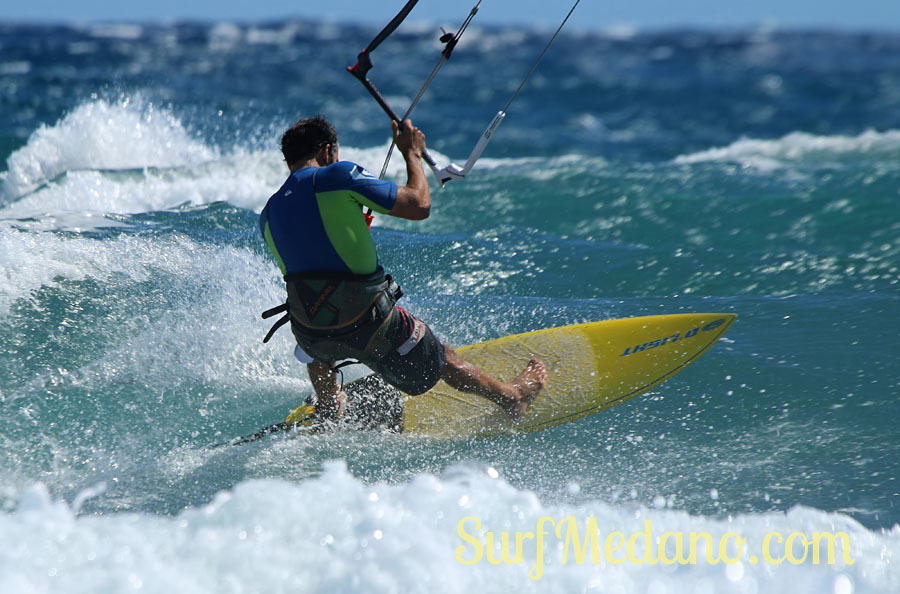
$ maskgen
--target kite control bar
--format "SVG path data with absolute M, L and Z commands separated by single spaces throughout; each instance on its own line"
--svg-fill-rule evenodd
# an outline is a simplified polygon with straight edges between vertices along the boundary
M 452 163 L 440 169 L 431 155 L 425 150 L 423 157 L 442 187 L 447 181 L 464 178 L 472 169 L 505 116 L 510 106 L 517 97 L 569 19 L 581 0 L 575 0 L 568 13 L 503 109 L 496 114 L 477 142 L 463 167 Z M 392 34 L 408 15 L 418 0 L 409 0 L 401 10 L 358 56 L 357 64 L 346 69 L 359 80 L 376 101 L 392 120 L 400 124 L 404 118 L 400 118 L 368 78 L 368 72 L 374 67 L 370 55 L 386 38 Z M 481 0 L 478 1 L 456 34 L 444 34 L 440 40 L 446 45 L 438 62 L 406 113 L 407 118 L 442 66 L 449 58 L 461 36 L 480 7 Z M 382 177 L 387 167 L 387 160 L 382 171 Z
M 400 118 L 369 79 L 367 74 L 373 67 L 371 55 L 375 48 L 391 34 L 408 15 L 418 0 L 409 0 L 403 8 L 357 57 L 357 64 L 347 68 L 348 72 L 360 81 L 386 114 L 394 121 L 400 124 L 404 118 Z M 505 116 L 505 112 L 499 112 L 482 135 L 464 167 L 460 167 L 452 163 L 443 168 L 439 168 L 436 161 L 426 150 L 423 154 L 423 158 L 442 187 L 448 181 L 455 179 L 462 179 L 472 168 L 487 144 L 496 128 Z M 444 63 L 448 61 L 461 36 L 479 9 L 482 0 L 478 0 L 459 30 L 454 34 L 445 33 L 440 39 L 445 46 L 440 59 L 408 110 L 405 117 L 409 115 Z

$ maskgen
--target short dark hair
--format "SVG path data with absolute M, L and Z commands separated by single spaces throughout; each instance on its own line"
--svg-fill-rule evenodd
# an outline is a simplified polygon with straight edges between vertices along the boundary
M 315 157 L 319 150 L 326 145 L 330 144 L 334 146 L 338 143 L 337 133 L 331 125 L 320 114 L 316 116 L 299 120 L 284 133 L 281 140 L 281 147 L 284 158 L 288 165 L 305 162 Z

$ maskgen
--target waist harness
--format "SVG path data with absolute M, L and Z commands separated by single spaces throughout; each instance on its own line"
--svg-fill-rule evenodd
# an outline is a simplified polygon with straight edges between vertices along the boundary
M 280 313 L 286 313 L 271 328 L 264 339 L 266 343 L 280 327 L 289 322 L 297 342 L 311 357 L 330 364 L 345 359 L 379 361 L 393 349 L 387 333 L 397 300 L 402 296 L 402 289 L 380 265 L 372 275 L 358 275 L 324 272 L 303 273 L 286 275 L 287 302 L 262 313 L 264 320 Z

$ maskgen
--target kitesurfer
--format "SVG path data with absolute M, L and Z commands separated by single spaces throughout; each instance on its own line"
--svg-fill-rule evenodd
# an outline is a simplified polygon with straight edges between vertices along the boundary
M 408 120 L 392 124 L 394 140 L 407 165 L 406 185 L 378 179 L 357 163 L 339 160 L 338 134 L 324 118 L 318 116 L 300 120 L 285 132 L 280 145 L 291 175 L 269 200 L 260 216 L 260 229 L 286 280 L 287 303 L 271 311 L 287 311 L 283 324 L 289 320 L 296 340 L 295 357 L 306 365 L 316 395 L 315 414 L 326 420 L 341 417 L 346 397 L 341 390 L 335 370 L 340 361 L 354 359 L 370 367 L 387 382 L 410 396 L 424 393 L 442 379 L 455 389 L 482 396 L 501 406 L 512 417 L 520 416 L 547 382 L 546 365 L 534 357 L 512 381 L 500 381 L 458 355 L 451 347 L 438 339 L 426 324 L 395 304 L 401 293 L 398 285 L 382 268 L 362 208 L 408 220 L 422 220 L 430 215 L 431 195 L 422 160 L 426 148 L 425 135 Z

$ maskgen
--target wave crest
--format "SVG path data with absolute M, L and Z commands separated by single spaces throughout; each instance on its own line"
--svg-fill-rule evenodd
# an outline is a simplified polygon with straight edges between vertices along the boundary
M 8 158 L 3 193 L 6 202 L 22 197 L 66 172 L 82 170 L 127 169 L 146 167 L 163 167 L 208 161 L 216 156 L 215 152 L 190 134 L 173 114 L 136 98 L 125 98 L 116 104 L 100 99 L 79 106 L 52 126 L 43 125 L 32 133 L 25 146 L 15 152 Z
M 786 167 L 791 163 L 829 158 L 850 153 L 871 153 L 884 152 L 895 153 L 900 151 L 900 129 L 883 132 L 868 130 L 857 136 L 846 136 L 842 135 L 820 136 L 802 132 L 793 132 L 775 140 L 769 140 L 742 138 L 726 147 L 715 148 L 676 157 L 675 164 L 692 164 L 708 162 L 727 162 L 740 163 L 743 167 L 767 171 Z

